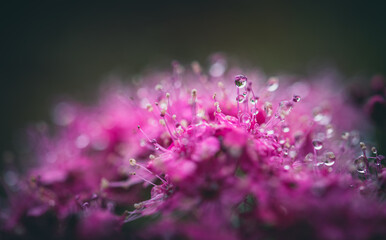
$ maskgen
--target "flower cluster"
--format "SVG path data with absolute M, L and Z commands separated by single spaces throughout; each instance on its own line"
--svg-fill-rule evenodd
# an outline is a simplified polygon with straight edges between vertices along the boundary
M 360 133 L 366 124 L 363 114 L 348 104 L 341 90 L 332 82 L 328 82 L 329 76 L 318 76 L 315 80 L 301 81 L 293 77 L 280 76 L 267 78 L 258 71 L 243 71 L 238 68 L 228 68 L 226 59 L 216 56 L 213 60 L 207 76 L 196 61 L 187 69 L 174 61 L 172 73 L 158 72 L 128 86 L 116 84 L 107 89 L 98 106 L 89 107 L 67 102 L 59 103 L 54 110 L 54 121 L 59 126 L 56 134 L 50 135 L 47 127 L 41 127 L 33 134 L 38 164 L 11 189 L 6 183 L 9 205 L 2 215 L 5 236 L 36 236 L 88 239 L 120 238 L 203 239 L 374 239 L 386 237 L 386 230 L 383 225 L 386 221 L 386 173 L 384 157 L 378 154 L 377 149 L 362 143 Z

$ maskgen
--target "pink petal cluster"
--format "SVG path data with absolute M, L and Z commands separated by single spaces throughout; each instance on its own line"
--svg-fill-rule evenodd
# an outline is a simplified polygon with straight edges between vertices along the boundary
M 360 132 L 366 127 L 366 121 L 360 112 L 348 104 L 343 92 L 326 75 L 307 80 L 283 76 L 268 78 L 256 70 L 248 71 L 227 67 L 226 59 L 214 57 L 207 76 L 196 61 L 189 70 L 175 62 L 172 73 L 157 72 L 132 85 L 114 84 L 106 91 L 98 105 L 90 107 L 68 102 L 59 103 L 54 110 L 54 121 L 59 126 L 54 137 L 45 128 L 33 134 L 38 162 L 19 183 L 16 190 L 9 189 L 9 205 L 2 215 L 5 236 L 41 236 L 29 228 L 28 222 L 33 222 L 47 232 L 49 238 L 70 236 L 80 239 L 130 238 L 195 239 L 381 239 L 386 237 L 386 202 L 386 174 L 384 158 L 376 150 L 362 142 Z

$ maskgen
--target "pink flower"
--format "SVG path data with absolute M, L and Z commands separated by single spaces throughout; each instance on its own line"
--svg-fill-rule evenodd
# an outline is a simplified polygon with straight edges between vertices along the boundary
M 150 220 L 139 229 L 132 230 L 128 236 L 200 239 L 243 239 L 270 238 L 285 239 L 292 238 L 319 239 L 366 239 L 386 236 L 382 225 L 386 220 L 384 163 L 384 159 L 375 148 L 370 149 L 361 141 L 360 131 L 367 124 L 359 111 L 346 103 L 346 99 L 334 84 L 325 82 L 331 76 L 321 76 L 313 81 L 303 81 L 283 76 L 267 78 L 257 71 L 245 71 L 243 76 L 238 68 L 227 69 L 227 61 L 217 55 L 209 69 L 209 75 L 205 75 L 197 63 L 192 64 L 192 70 L 186 70 L 175 61 L 172 73 L 156 73 L 146 77 L 135 89 L 119 84 L 110 88 L 96 107 L 86 107 L 70 103 L 60 103 L 54 110 L 54 120 L 61 127 L 53 138 L 44 133 L 36 137 L 39 164 L 28 173 L 17 194 L 30 200 L 23 208 L 11 207 L 12 220 L 8 228 L 23 227 L 23 219 L 27 214 L 39 218 L 52 211 L 61 223 L 75 215 L 79 220 L 77 232 L 79 238 L 114 236 L 121 226 L 130 228 L 141 218 Z M 18 206 L 22 202 L 11 197 Z M 53 233 L 61 235 L 57 228 Z

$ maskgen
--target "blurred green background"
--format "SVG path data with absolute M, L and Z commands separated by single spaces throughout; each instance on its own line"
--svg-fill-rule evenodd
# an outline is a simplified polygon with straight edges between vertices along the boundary
M 0 152 L 19 150 L 22 144 L 20 137 L 28 124 L 50 119 L 51 108 L 58 97 L 65 95 L 80 101 L 92 101 L 96 96 L 99 85 L 107 76 L 114 74 L 125 77 L 139 73 L 150 65 L 168 67 L 172 58 L 186 63 L 196 59 L 205 64 L 210 54 L 221 51 L 260 67 L 269 74 L 284 72 L 305 74 L 316 66 L 330 65 L 336 67 L 348 79 L 368 79 L 374 74 L 384 74 L 386 70 L 386 10 L 382 2 L 368 1 L 158 1 L 134 1 L 76 2 L 55 0 L 46 2 L 36 1 L 3 1 L 0 5 L 0 115 Z

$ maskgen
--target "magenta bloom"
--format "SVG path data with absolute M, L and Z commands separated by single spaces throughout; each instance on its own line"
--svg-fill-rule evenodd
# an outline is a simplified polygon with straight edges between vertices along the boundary
M 105 93 L 100 103 L 92 108 L 66 102 L 59 103 L 54 111 L 54 122 L 61 127 L 53 138 L 44 132 L 33 134 L 39 162 L 18 185 L 18 189 L 9 196 L 10 203 L 4 222 L 4 231 L 10 236 L 41 236 L 29 230 L 26 221 L 39 222 L 50 216 L 57 224 L 41 226 L 49 229 L 48 238 L 65 237 L 72 232 L 72 237 L 80 239 L 130 238 L 195 239 L 381 239 L 386 237 L 386 202 L 386 174 L 384 159 L 376 150 L 362 142 L 361 132 L 367 125 L 362 113 L 349 105 L 341 90 L 324 76 L 308 81 L 283 76 L 267 78 L 257 71 L 242 71 L 237 68 L 228 68 L 225 58 L 215 57 L 206 76 L 198 63 L 193 63 L 191 71 L 174 62 L 172 73 L 156 73 L 146 77 L 134 87 L 116 83 Z

